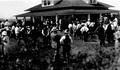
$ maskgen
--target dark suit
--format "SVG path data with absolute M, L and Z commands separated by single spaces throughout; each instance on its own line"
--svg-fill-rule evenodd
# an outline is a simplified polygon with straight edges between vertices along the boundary
M 111 24 L 109 24 L 107 29 L 105 33 L 106 35 L 106 41 L 107 39 L 108 43 L 112 43 L 114 39 L 114 34 L 113 36 L 114 31 L 112 29 Z
M 99 26 L 97 30 L 97 34 L 100 41 L 100 46 L 104 46 L 105 44 L 105 31 L 103 27 L 101 26 Z

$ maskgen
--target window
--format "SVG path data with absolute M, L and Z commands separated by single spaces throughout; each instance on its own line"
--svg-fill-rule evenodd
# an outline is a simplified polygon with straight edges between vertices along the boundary
M 42 7 L 50 6 L 54 5 L 54 2 L 53 4 L 54 0 L 42 0 Z
M 83 0 L 85 3 L 90 4 L 97 4 L 97 0 Z
M 90 4 L 97 4 L 97 1 L 95 0 L 90 0 Z
M 91 0 L 82 0 L 86 3 L 89 4 L 89 1 Z

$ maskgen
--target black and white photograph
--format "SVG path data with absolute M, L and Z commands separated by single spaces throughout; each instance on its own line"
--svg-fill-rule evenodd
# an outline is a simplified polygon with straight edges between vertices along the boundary
M 0 70 L 120 70 L 120 0 L 0 0 Z

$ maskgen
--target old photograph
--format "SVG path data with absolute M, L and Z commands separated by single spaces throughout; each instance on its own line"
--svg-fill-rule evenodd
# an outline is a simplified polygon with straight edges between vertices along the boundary
M 120 1 L 118 0 L 0 0 L 0 55 L 0 70 L 120 70 Z

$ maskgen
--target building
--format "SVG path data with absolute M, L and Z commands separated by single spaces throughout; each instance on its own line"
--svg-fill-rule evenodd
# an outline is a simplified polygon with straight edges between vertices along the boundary
M 31 18 L 35 20 L 33 21 L 37 21 L 38 19 L 43 20 L 47 17 L 46 16 L 50 18 L 50 17 L 54 18 L 56 23 L 57 23 L 59 19 L 62 19 L 65 15 L 65 18 L 71 19 L 73 17 L 78 18 L 80 20 L 96 20 L 100 19 L 103 14 L 106 14 L 118 12 L 118 11 L 108 9 L 111 7 L 113 7 L 113 6 L 100 2 L 99 2 L 96 0 L 42 0 L 42 4 L 40 4 L 31 8 L 30 8 L 24 11 L 29 11 L 28 13 L 20 14 L 21 15 L 16 15 L 16 17 L 31 17 Z

